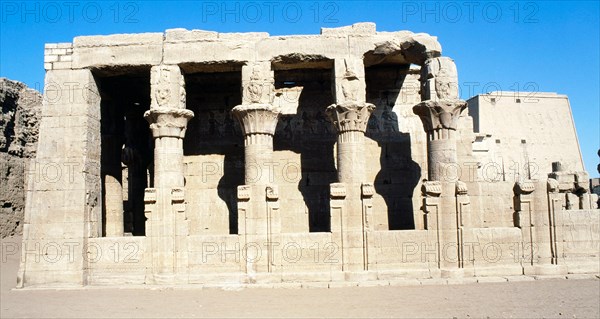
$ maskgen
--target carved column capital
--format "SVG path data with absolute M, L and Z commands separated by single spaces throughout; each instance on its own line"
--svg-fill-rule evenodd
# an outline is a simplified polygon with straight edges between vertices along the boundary
M 252 134 L 266 134 L 272 136 L 274 135 L 278 119 L 281 112 L 280 108 L 267 104 L 261 104 L 253 103 L 255 104 L 239 105 L 232 109 L 232 114 L 237 118 L 241 125 L 245 137 Z
M 454 135 L 449 131 L 456 131 L 457 127 L 458 119 L 462 111 L 466 108 L 467 104 L 466 101 L 460 100 L 441 100 L 437 101 L 427 100 L 420 103 L 413 107 L 413 112 L 420 117 L 423 123 L 425 131 L 430 135 L 430 140 L 450 139 Z
M 186 130 L 188 121 L 195 115 L 191 110 L 172 108 L 156 108 L 147 111 L 144 113 L 144 117 L 150 124 L 150 128 L 154 138 L 165 137 L 172 137 L 183 138 Z
M 370 116 L 375 107 L 372 103 L 354 102 L 346 102 L 339 104 L 332 104 L 326 109 L 327 114 L 340 134 L 341 133 L 352 131 L 356 131 L 364 133 Z

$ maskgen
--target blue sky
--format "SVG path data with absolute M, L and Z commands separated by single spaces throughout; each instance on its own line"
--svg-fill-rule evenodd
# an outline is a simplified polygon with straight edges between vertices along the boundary
M 12 1 L 1 0 L 0 8 L 0 76 L 24 82 L 31 87 L 41 89 L 44 75 L 43 62 L 43 43 L 71 42 L 74 36 L 121 33 L 161 32 L 169 28 L 203 29 L 224 32 L 264 31 L 274 35 L 299 34 L 318 34 L 320 27 L 335 27 L 366 21 L 376 22 L 378 31 L 410 30 L 414 32 L 425 32 L 439 37 L 443 47 L 443 54 L 456 60 L 463 98 L 493 90 L 554 92 L 569 95 L 586 168 L 592 177 L 598 177 L 596 166 L 599 160 L 596 153 L 600 145 L 600 66 L 600 23 L 600 2 L 520 1 L 280 1 L 128 1 Z

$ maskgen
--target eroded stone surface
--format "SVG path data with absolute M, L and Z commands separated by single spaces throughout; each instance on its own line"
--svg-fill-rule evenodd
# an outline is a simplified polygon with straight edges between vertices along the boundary
M 2 186 L 0 193 L 0 236 L 5 237 L 22 233 L 23 214 L 25 203 L 25 185 L 30 159 L 35 157 L 42 98 L 40 93 L 32 89 L 27 88 L 24 84 L 4 78 L 0 78 L 0 103 L 2 110 L 0 114 L 0 182 Z
M 126 283 L 163 285 L 200 284 L 208 287 L 233 285 L 330 287 L 343 284 L 363 286 L 387 285 L 391 281 L 417 279 L 448 282 L 505 281 L 505 276 L 598 273 L 599 229 L 595 227 L 600 217 L 582 165 L 572 124 L 567 116 L 551 125 L 561 126 L 561 145 L 570 145 L 569 154 L 548 146 L 533 129 L 519 131 L 525 143 L 517 152 L 510 122 L 499 128 L 489 124 L 486 106 L 472 99 L 467 112 L 467 102 L 459 99 L 457 65 L 443 54 L 436 37 L 404 31 L 379 33 L 372 22 L 322 30 L 320 35 L 272 36 L 263 33 L 225 34 L 210 31 L 174 29 L 158 34 L 76 37 L 74 44 L 46 45 L 47 79 L 59 84 L 55 91 L 65 93 L 64 83 L 75 93 L 48 100 L 41 122 L 41 142 L 37 159 L 73 167 L 73 176 L 67 181 L 38 181 L 30 185 L 23 243 L 32 248 L 22 261 L 18 286 L 91 285 Z M 75 259 L 38 256 L 35 246 L 72 244 Z M 539 152 L 545 160 L 573 166 L 540 171 L 534 179 L 529 163 Z M 505 159 L 514 159 L 522 154 L 527 169 L 511 175 Z M 118 259 L 108 253 L 118 246 L 125 250 Z M 527 147 L 538 144 L 537 153 L 532 155 Z M 525 111 L 514 106 L 515 115 Z

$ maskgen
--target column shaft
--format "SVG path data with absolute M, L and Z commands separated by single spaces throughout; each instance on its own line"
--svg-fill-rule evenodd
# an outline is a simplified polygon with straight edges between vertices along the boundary
M 271 169 L 273 166 L 271 165 L 273 149 L 273 136 L 269 134 L 249 134 L 245 136 L 245 184 L 248 185 L 258 184 L 262 185 L 266 185 L 274 182 Z
M 182 138 L 168 136 L 155 138 L 154 161 L 154 188 L 167 188 L 180 187 L 184 186 L 183 165 L 183 153 Z
M 338 135 L 337 152 L 337 170 L 339 182 L 346 183 L 359 183 L 364 182 L 365 174 L 364 136 L 364 132 L 354 131 L 348 131 L 346 132 L 342 132 Z
M 438 180 L 443 181 L 445 178 L 446 167 L 450 164 L 457 164 L 457 145 L 456 140 L 452 138 L 453 139 L 448 139 L 428 140 L 428 171 L 430 180 L 436 181 Z

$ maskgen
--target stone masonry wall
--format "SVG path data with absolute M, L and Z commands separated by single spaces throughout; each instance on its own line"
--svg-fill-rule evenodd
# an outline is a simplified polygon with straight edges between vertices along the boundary
M 9 80 L 5 78 L 0 78 L 0 104 L 1 108 L 0 119 L 0 183 L 1 187 L 0 192 L 0 234 L 2 238 L 21 233 L 25 198 L 25 176 L 28 159 L 35 156 L 38 134 L 38 127 L 42 97 L 40 93 L 19 82 Z

